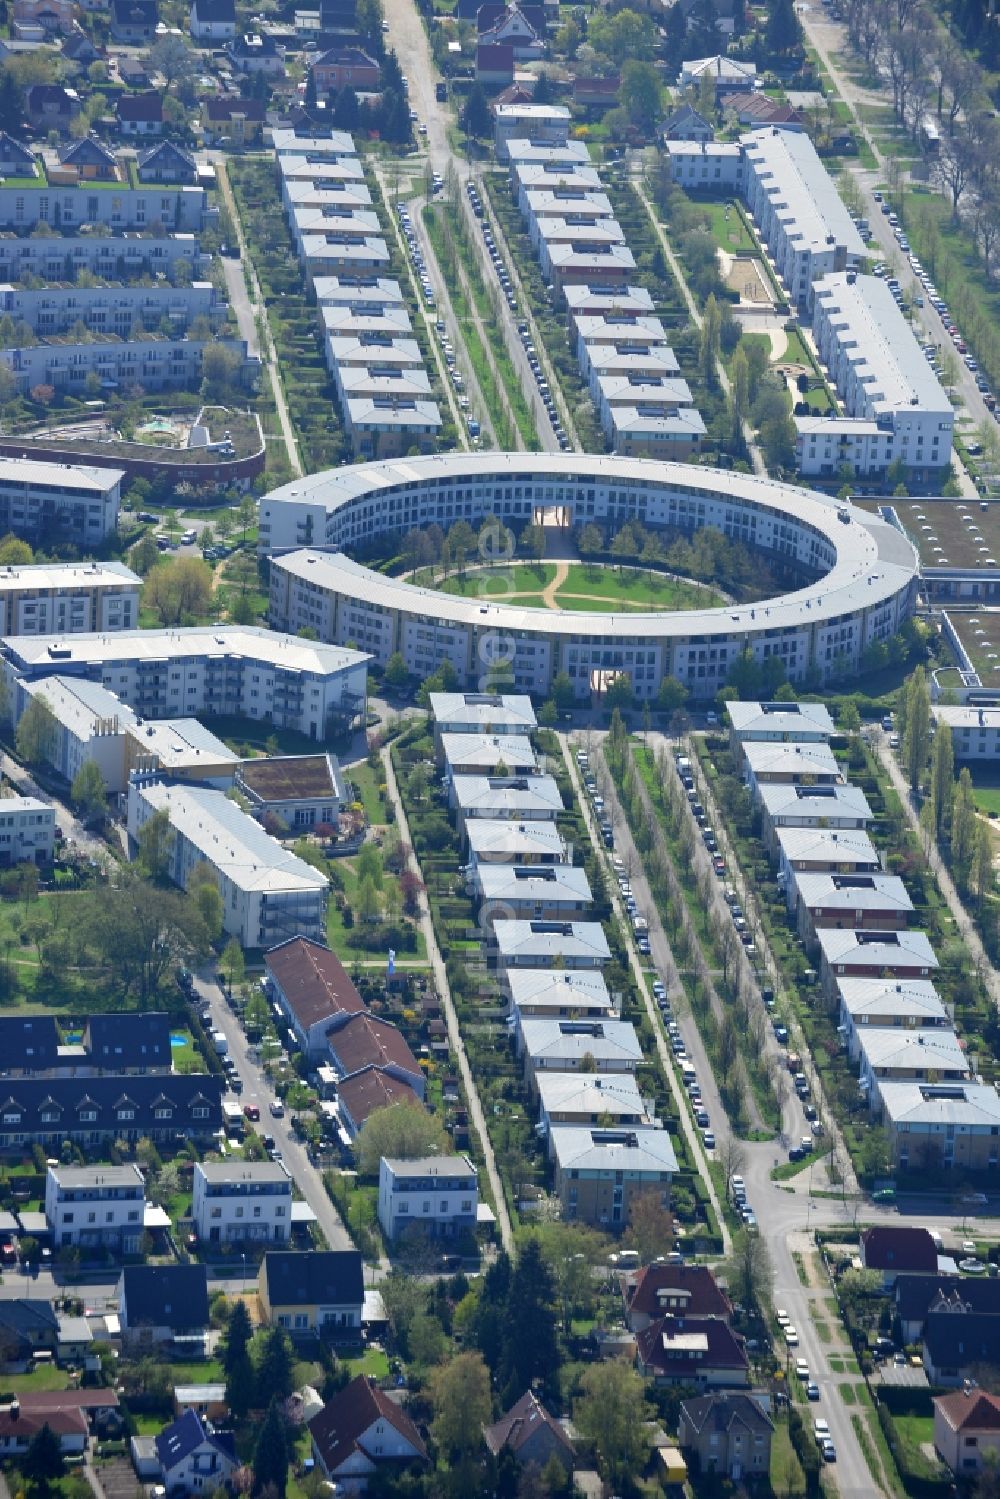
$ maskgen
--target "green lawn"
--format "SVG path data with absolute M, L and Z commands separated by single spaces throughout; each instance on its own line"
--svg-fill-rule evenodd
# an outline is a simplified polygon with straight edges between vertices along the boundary
M 775 1427 L 771 1445 L 770 1482 L 776 1499 L 792 1499 L 805 1493 L 805 1479 L 800 1463 L 789 1438 L 787 1422 L 779 1421 Z
M 389 1364 L 388 1357 L 381 1348 L 368 1348 L 364 1354 L 356 1357 L 349 1357 L 342 1360 L 352 1379 L 361 1374 L 379 1379 L 387 1377 L 389 1373 Z
M 1000 781 L 995 770 L 984 768 L 974 768 L 972 772 L 975 802 L 979 810 L 989 815 L 1000 816 Z
M 344 768 L 344 772 L 354 788 L 355 797 L 361 801 L 369 824 L 376 826 L 386 824 L 385 810 L 377 788 L 382 782 L 382 771 L 374 772 L 365 760 Z
M 415 580 L 426 586 L 433 586 L 444 592 L 465 597 L 482 597 L 501 601 L 513 594 L 538 594 L 555 578 L 555 564 L 542 562 L 538 564 L 516 563 L 509 566 L 495 566 L 475 568 L 461 576 L 453 575 L 438 583 L 431 584 L 429 578 L 421 574 Z
M 355 872 L 353 859 L 337 860 L 335 867 L 343 882 L 345 896 L 354 913 L 355 923 L 353 928 L 345 927 L 342 913 L 335 899 L 330 897 L 327 915 L 327 942 L 348 967 L 352 960 L 385 957 L 384 947 L 377 945 L 370 948 L 359 947 L 348 943 L 348 935 L 361 929 L 357 906 L 358 882 Z M 426 944 L 422 931 L 416 928 L 417 945 L 414 951 L 398 953 L 400 961 L 426 961 Z M 383 895 L 389 906 L 399 889 L 397 876 L 385 871 L 383 879 Z
M 67 1371 L 52 1364 L 41 1364 L 33 1372 L 16 1375 L 3 1375 L 4 1389 L 12 1393 L 29 1392 L 61 1391 L 70 1387 Z
M 735 204 L 730 205 L 723 203 L 698 204 L 710 221 L 710 229 L 719 247 L 728 253 L 755 252 L 756 247 Z
M 571 563 L 566 578 L 554 595 L 560 608 L 575 611 L 613 612 L 631 608 L 638 610 L 676 610 L 715 607 L 723 601 L 715 589 L 638 568 L 618 568 L 602 564 Z M 554 564 L 546 563 L 536 568 L 528 564 L 515 564 L 508 568 L 495 568 L 447 579 L 440 586 L 443 591 L 501 602 L 507 601 L 534 608 L 546 607 L 542 594 L 556 576 Z
M 893 1420 L 903 1453 L 906 1468 L 911 1475 L 924 1478 L 934 1478 L 940 1476 L 942 1469 L 941 1464 L 927 1456 L 921 1449 L 924 1444 L 933 1447 L 934 1416 L 904 1415 L 894 1415 Z

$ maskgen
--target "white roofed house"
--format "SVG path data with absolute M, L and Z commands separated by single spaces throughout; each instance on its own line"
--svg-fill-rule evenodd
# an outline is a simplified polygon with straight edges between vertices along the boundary
M 440 747 L 443 734 L 468 734 L 481 735 L 528 736 L 537 729 L 537 721 L 530 697 L 524 694 L 455 693 L 430 693 L 429 702 L 433 723 L 435 743 Z
M 969 1081 L 953 1082 L 884 1081 L 881 1085 L 882 1122 L 887 1132 L 893 1167 L 902 1170 L 926 1170 L 940 1167 L 995 1172 L 1000 1160 L 1000 1096 L 994 1086 Z
M 865 829 L 846 830 L 821 827 L 788 827 L 778 829 L 775 838 L 779 869 L 778 878 L 784 885 L 787 904 L 791 912 L 797 909 L 799 898 L 797 879 L 801 873 L 872 874 L 881 872 L 881 863 L 878 853 Z
M 926 933 L 912 930 L 875 931 L 820 928 L 816 934 L 820 952 L 820 963 L 823 988 L 831 1005 L 835 1002 L 838 983 L 844 978 L 871 978 L 930 979 L 940 966 Z
M 529 774 L 537 768 L 537 758 L 528 738 L 522 735 L 508 735 L 477 733 L 445 733 L 440 736 L 439 753 L 449 777 L 468 774 L 495 777 L 505 771 L 507 775 L 522 776 Z
M 859 1037 L 860 1086 L 866 1094 L 872 1114 L 879 1114 L 882 1105 L 881 1090 L 886 1082 L 971 1082 L 971 1068 L 959 1039 L 951 1029 L 906 1031 L 894 1027 L 886 1029 L 867 1027 Z
M 549 967 L 534 969 L 513 969 L 507 974 L 506 985 L 513 1014 L 522 1019 L 533 1017 L 568 1019 L 604 1017 L 614 1018 L 614 1007 L 603 974 L 598 971 L 577 970 L 571 971 Z
M 678 1166 L 670 1135 L 666 1130 L 626 1126 L 573 1127 L 553 1127 L 550 1138 L 550 1152 L 555 1164 L 554 1184 L 565 1219 L 616 1231 L 627 1225 L 631 1198 L 653 1190 L 658 1191 L 663 1208 L 669 1208 L 672 1178 Z
M 543 1073 L 536 1075 L 536 1084 L 539 1106 L 539 1129 L 548 1135 L 551 1152 L 551 1134 L 554 1129 L 566 1127 L 605 1127 L 650 1126 L 655 1122 L 651 1103 L 642 1098 L 635 1077 L 631 1075 L 594 1075 L 575 1073 Z
M 838 1028 L 846 1043 L 850 1060 L 857 1061 L 860 1051 L 861 1041 L 868 1028 L 897 1028 L 909 1031 L 952 1029 L 952 1020 L 932 982 L 928 979 L 842 978 L 837 983 Z
M 835 927 L 856 930 L 896 930 L 906 928 L 915 911 L 903 880 L 899 876 L 877 873 L 863 873 L 843 875 L 836 873 L 801 873 L 796 876 L 798 929 L 803 940 L 815 944 L 817 930 L 823 927 Z
M 598 1074 L 634 1074 L 642 1061 L 642 1048 L 632 1023 L 615 1019 L 553 1020 L 542 1018 L 528 1018 L 521 1021 L 526 1080 L 534 1091 L 536 1077 L 543 1072 Z
M 837 732 L 826 704 L 805 702 L 783 702 L 733 701 L 725 706 L 730 725 L 730 739 L 735 752 L 746 741 L 817 743 L 826 743 Z
M 829 745 L 821 743 L 777 743 L 745 741 L 743 745 L 744 777 L 754 798 L 758 796 L 758 787 L 769 782 L 791 784 L 829 785 L 844 784 L 845 778 Z
M 584 915 L 592 902 L 592 893 L 584 869 L 566 864 L 522 866 L 487 862 L 476 865 L 469 875 L 469 882 L 474 898 L 481 902 L 480 922 L 489 929 L 507 919 L 570 920 Z
M 610 961 L 611 954 L 602 925 L 598 922 L 574 922 L 511 920 L 498 923 L 494 930 L 498 968 L 504 973 L 515 968 L 538 968 L 556 964 L 563 969 L 600 969 Z
M 458 825 L 467 835 L 473 823 L 480 820 L 526 823 L 553 822 L 564 809 L 557 782 L 549 775 L 500 776 L 473 774 L 453 774 L 449 780 L 449 804 L 456 809 Z
M 761 813 L 763 841 L 773 856 L 777 850 L 777 833 L 781 828 L 798 827 L 862 830 L 872 819 L 872 811 L 863 790 L 855 785 L 823 785 L 768 783 L 758 787 L 758 802 Z
M 246 948 L 270 947 L 295 934 L 319 939 L 324 936 L 328 882 L 327 877 L 285 849 L 222 792 L 185 786 L 142 783 L 141 779 L 129 785 L 128 824 L 130 842 L 134 842 L 148 819 L 161 809 L 166 810 L 175 835 L 171 855 L 170 877 L 184 889 L 195 865 L 205 861 L 215 869 L 223 902 L 223 926 Z
M 570 850 L 565 840 L 552 821 L 516 822 L 512 820 L 471 819 L 466 829 L 471 865 L 475 867 L 492 863 L 525 867 L 564 865 L 570 862 Z

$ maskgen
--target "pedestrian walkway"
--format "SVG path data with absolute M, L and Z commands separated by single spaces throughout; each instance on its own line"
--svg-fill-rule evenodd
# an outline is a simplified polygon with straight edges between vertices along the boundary
M 445 1015 L 450 1046 L 457 1059 L 471 1121 L 479 1137 L 494 1202 L 494 1207 L 502 1245 L 509 1254 L 513 1247 L 513 1233 L 505 1197 L 481 1103 L 472 1075 L 446 973 L 425 893 L 420 891 L 419 924 L 423 932 L 436 987 Z M 391 759 L 390 749 L 386 747 L 380 753 L 385 774 L 386 792 L 394 809 L 397 827 L 402 843 L 412 849 L 412 842 Z M 419 874 L 419 867 L 411 854 L 410 864 Z
M 989 959 L 974 923 L 960 897 L 935 843 L 931 842 L 927 848 L 928 866 L 937 880 L 950 912 L 954 919 L 976 974 L 981 977 L 995 1006 L 1000 1010 L 1000 974 Z M 882 730 L 874 727 L 870 732 L 870 742 L 883 768 L 889 776 L 901 800 L 908 823 L 924 847 L 918 812 L 914 805 L 910 788 Z

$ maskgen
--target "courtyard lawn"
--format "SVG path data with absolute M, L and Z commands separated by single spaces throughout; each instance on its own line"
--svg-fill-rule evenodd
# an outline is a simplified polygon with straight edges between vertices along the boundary
M 356 798 L 362 803 L 367 821 L 372 826 L 384 825 L 386 821 L 385 811 L 378 788 L 382 781 L 382 770 L 374 771 L 364 760 L 343 768 L 345 776 L 350 780 Z
M 474 568 L 463 575 L 453 575 L 434 585 L 441 591 L 465 597 L 490 598 L 499 602 L 511 594 L 539 594 L 553 581 L 556 571 L 555 564 L 542 562 L 538 564 L 518 563 L 507 566 Z
M 989 816 L 995 817 L 1000 816 L 1000 777 L 994 768 L 977 767 L 972 770 L 975 803 L 979 810 Z
M 574 611 L 612 612 L 623 609 L 650 610 L 677 610 L 716 607 L 724 601 L 715 589 L 653 571 L 634 567 L 619 568 L 609 564 L 570 563 L 564 580 L 554 592 L 553 598 L 559 608 Z M 483 570 L 460 579 L 454 576 L 441 584 L 442 591 L 499 602 L 509 602 L 532 608 L 548 608 L 544 592 L 557 578 L 556 564 L 546 563 L 537 568 L 529 564 L 515 564 L 509 568 Z
M 698 204 L 710 221 L 710 228 L 718 246 L 729 254 L 746 253 L 756 253 L 757 248 L 742 219 L 737 206 L 721 203 Z
M 574 596 L 587 600 L 606 599 L 647 609 L 671 610 L 714 607 L 722 603 L 722 598 L 716 590 L 683 580 L 672 578 L 656 572 L 630 568 L 619 570 L 606 566 L 596 568 L 584 563 L 570 564 L 567 578 L 555 595 L 562 608 L 592 607 L 586 603 L 580 604 L 573 601 Z
M 372 924 L 371 947 L 362 946 L 349 942 L 348 938 L 365 929 L 358 912 L 358 883 L 352 859 L 342 859 L 335 862 L 334 868 L 343 881 L 343 892 L 354 915 L 353 926 L 345 925 L 343 914 L 332 891 L 327 910 L 327 942 L 348 968 L 353 961 L 385 957 L 384 947 L 376 936 L 379 926 Z M 382 895 L 385 908 L 400 903 L 398 878 L 386 870 L 383 879 Z M 416 935 L 416 946 L 413 951 L 397 953 L 400 962 L 426 961 L 426 943 L 420 927 L 414 927 Z
M 69 1380 L 67 1371 L 54 1365 L 41 1364 L 30 1373 L 4 1376 L 4 1388 L 12 1394 L 16 1395 L 21 1392 L 42 1392 L 61 1391 L 69 1388 Z
M 362 1355 L 355 1357 L 346 1357 L 341 1360 L 352 1379 L 360 1374 L 379 1379 L 387 1378 L 390 1372 L 388 1356 L 380 1347 L 370 1347 Z

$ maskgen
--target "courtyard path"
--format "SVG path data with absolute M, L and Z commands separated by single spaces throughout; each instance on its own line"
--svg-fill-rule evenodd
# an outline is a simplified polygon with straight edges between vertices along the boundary
M 565 560 L 560 560 L 555 563 L 555 573 L 552 580 L 542 591 L 542 599 L 546 608 L 559 611 L 560 606 L 556 598 L 556 594 L 561 586 L 567 581 L 569 574 L 569 563 Z

